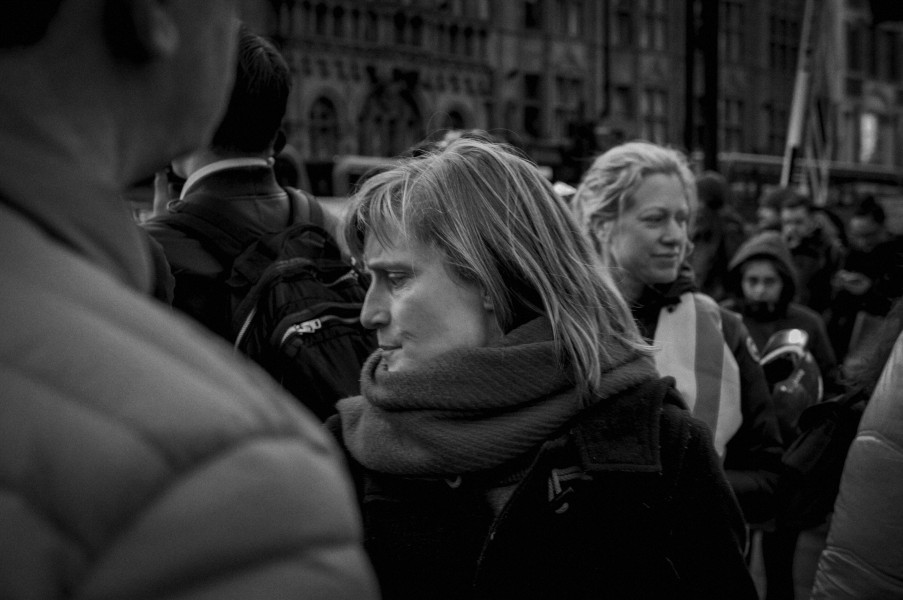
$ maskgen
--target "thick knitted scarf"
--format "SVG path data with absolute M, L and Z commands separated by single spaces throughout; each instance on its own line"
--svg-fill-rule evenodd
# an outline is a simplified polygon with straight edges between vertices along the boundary
M 656 376 L 651 360 L 634 350 L 622 349 L 607 369 L 601 392 L 588 399 L 579 396 L 568 369 L 562 368 L 556 352 L 549 323 L 543 316 L 509 332 L 499 343 L 486 347 L 452 350 L 411 370 L 397 373 L 385 371 L 379 351 L 373 354 L 364 365 L 362 376 L 362 395 L 342 400 L 337 404 L 342 421 L 343 437 L 350 454 L 365 467 L 379 472 L 412 476 L 445 476 L 502 468 L 537 448 L 587 406 Z

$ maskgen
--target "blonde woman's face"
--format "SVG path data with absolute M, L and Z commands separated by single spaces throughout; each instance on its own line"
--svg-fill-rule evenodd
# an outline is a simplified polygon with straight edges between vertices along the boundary
M 362 260 L 372 279 L 360 317 L 363 326 L 376 330 L 379 345 L 383 354 L 383 363 L 389 371 L 407 371 L 453 349 L 485 346 L 502 336 L 490 304 L 479 286 L 463 281 L 451 274 L 441 253 L 431 246 L 407 241 L 400 234 L 393 237 L 394 243 L 386 246 L 380 244 L 374 235 L 367 236 Z
M 607 238 L 603 243 L 604 250 L 610 253 L 611 262 L 622 270 L 622 276 L 645 285 L 669 283 L 677 279 L 680 266 L 686 256 L 688 245 L 689 204 L 679 178 L 675 175 L 653 174 L 645 179 L 636 191 L 628 207 L 617 220 L 611 223 Z

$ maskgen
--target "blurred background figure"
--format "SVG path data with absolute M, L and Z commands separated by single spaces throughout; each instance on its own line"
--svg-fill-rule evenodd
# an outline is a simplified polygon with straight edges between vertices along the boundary
M 747 236 L 746 226 L 742 218 L 733 206 L 730 186 L 725 178 L 717 172 L 707 171 L 696 177 L 696 183 L 699 202 L 699 207 L 695 214 L 692 230 L 692 250 L 688 258 L 700 291 L 719 301 L 725 297 L 726 291 L 724 285 L 730 261 Z
M 793 192 L 783 196 L 780 211 L 782 234 L 791 254 L 797 271 L 798 283 L 795 300 L 813 309 L 821 315 L 825 314 L 831 302 L 833 277 L 840 267 L 844 254 L 844 249 L 837 235 L 831 235 L 816 214 L 811 198 L 799 193 Z
M 779 331 L 796 328 L 801 329 L 808 334 L 807 350 L 811 352 L 817 364 L 829 395 L 838 392 L 837 361 L 829 339 L 824 321 L 820 315 L 811 309 L 792 300 L 796 294 L 796 270 L 790 252 L 779 232 L 771 230 L 757 234 L 742 245 L 731 261 L 725 284 L 730 297 L 724 305 L 740 313 L 760 353 L 772 336 Z M 784 439 L 785 444 L 792 440 Z
M 756 214 L 758 219 L 756 226 L 757 231 L 761 232 L 766 230 L 781 231 L 781 218 L 780 216 L 781 206 L 785 198 L 790 196 L 794 193 L 787 188 L 781 188 L 779 187 L 764 194 L 759 200 Z
M 890 234 L 885 227 L 886 216 L 883 208 L 872 196 L 866 196 L 856 205 L 848 224 L 849 250 L 833 280 L 834 290 L 827 323 L 828 331 L 839 359 L 849 366 L 869 355 L 874 336 L 879 335 L 883 327 L 883 319 L 887 314 L 893 302 L 903 294 L 903 240 Z

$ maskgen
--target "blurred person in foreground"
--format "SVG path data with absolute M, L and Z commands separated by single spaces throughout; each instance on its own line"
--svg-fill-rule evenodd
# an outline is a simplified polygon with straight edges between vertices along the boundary
M 774 514 L 773 495 L 780 467 L 781 441 L 771 395 L 753 343 L 739 315 L 720 307 L 711 297 L 698 292 L 691 270 L 684 265 L 690 247 L 689 230 L 697 205 L 695 181 L 683 154 L 675 150 L 647 142 L 631 142 L 614 147 L 597 158 L 587 172 L 571 203 L 583 231 L 591 238 L 604 264 L 612 271 L 644 338 L 658 348 L 653 357 L 661 375 L 673 376 L 692 413 L 709 427 L 728 478 L 749 523 L 759 523 L 769 520 Z
M 623 300 L 563 203 L 536 167 L 503 145 L 463 137 L 427 151 L 369 179 L 355 195 L 346 226 L 346 242 L 373 278 L 360 319 L 377 332 L 380 345 L 362 371 L 362 395 L 338 402 L 339 414 L 326 423 L 347 448 L 363 508 L 366 544 L 386 598 L 754 598 L 754 588 L 741 555 L 745 536 L 742 518 L 719 465 L 707 427 L 690 416 L 668 379 L 659 378 Z
M 4 598 L 247 598 L 251 597 L 374 598 L 372 576 L 360 544 L 360 523 L 335 445 L 325 432 L 260 370 L 233 358 L 228 348 L 150 298 L 152 271 L 147 244 L 120 193 L 205 141 L 225 105 L 232 78 L 237 36 L 236 1 L 63 0 L 9 3 L 0 28 L 0 132 L 0 262 L 2 340 L 0 434 L 0 596 Z
M 857 365 L 849 376 L 850 386 L 860 388 L 870 397 L 861 418 L 856 435 L 847 454 L 825 548 L 820 556 L 811 597 L 815 600 L 877 598 L 903 598 L 903 447 L 903 368 L 903 303 L 898 299 L 887 314 L 883 329 L 869 350 L 868 358 Z

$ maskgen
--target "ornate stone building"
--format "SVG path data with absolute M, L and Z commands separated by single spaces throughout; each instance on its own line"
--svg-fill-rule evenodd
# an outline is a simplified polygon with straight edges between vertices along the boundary
M 306 160 L 313 180 L 323 181 L 339 156 L 392 157 L 444 129 L 484 129 L 523 148 L 539 163 L 553 167 L 556 178 L 574 181 L 590 156 L 623 139 L 644 138 L 718 156 L 718 167 L 740 178 L 774 182 L 786 141 L 803 23 L 804 0 L 244 0 L 253 25 L 276 40 L 291 63 L 296 83 L 285 126 L 290 142 Z M 818 23 L 827 48 L 835 48 L 831 82 L 829 159 L 887 170 L 902 164 L 900 115 L 903 110 L 900 23 L 873 23 L 868 0 L 817 0 L 832 17 Z M 708 29 L 699 25 L 707 10 L 716 23 Z M 706 66 L 706 56 L 717 56 L 717 70 Z

